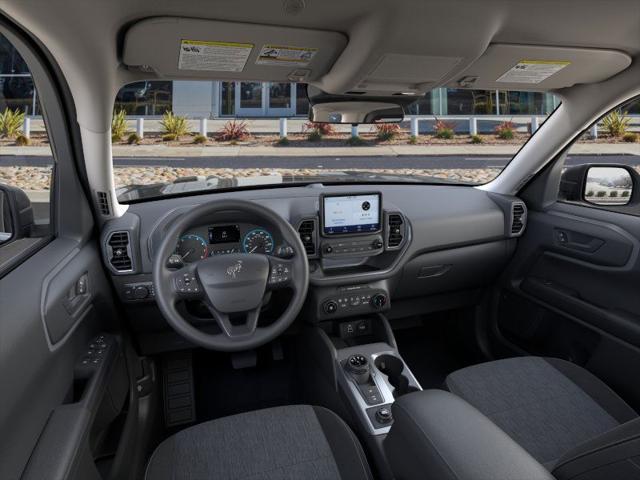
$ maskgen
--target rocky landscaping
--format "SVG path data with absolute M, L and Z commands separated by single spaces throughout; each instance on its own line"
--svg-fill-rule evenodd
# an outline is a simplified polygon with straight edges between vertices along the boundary
M 152 167 L 115 167 L 114 172 L 116 187 L 137 184 L 149 184 L 170 182 L 182 177 L 195 176 L 222 178 L 241 178 L 261 176 L 289 176 L 294 175 L 298 177 L 314 176 L 327 171 L 319 169 L 288 169 L 276 168 L 270 169 L 264 168 L 238 169 L 191 168 Z M 451 182 L 459 182 L 477 184 L 485 183 L 493 179 L 501 171 L 495 167 L 485 169 L 385 169 L 367 170 L 381 174 L 404 175 L 412 175 L 428 177 L 434 177 Z M 51 167 L 0 167 L 0 182 L 15 186 L 27 191 L 40 190 L 46 190 L 50 189 Z M 359 171 L 357 168 L 349 171 Z

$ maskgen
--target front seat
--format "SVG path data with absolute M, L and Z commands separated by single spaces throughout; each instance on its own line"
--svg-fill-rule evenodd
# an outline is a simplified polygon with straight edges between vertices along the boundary
M 640 419 L 635 411 L 605 384 L 585 369 L 564 360 L 527 356 L 489 362 L 458 370 L 447 377 L 446 384 L 449 391 L 461 397 L 490 419 L 558 478 L 608 478 L 636 478 L 628 475 L 640 475 L 640 463 L 635 464 L 640 458 Z
M 300 405 L 270 408 L 222 418 L 196 425 L 181 431 L 162 442 L 154 452 L 148 465 L 145 479 L 150 480 L 252 479 L 357 480 L 372 478 L 362 447 L 350 428 L 335 414 L 326 408 Z

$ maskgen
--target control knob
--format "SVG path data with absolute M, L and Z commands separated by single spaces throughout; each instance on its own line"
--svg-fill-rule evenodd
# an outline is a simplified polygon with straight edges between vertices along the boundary
M 325 302 L 323 309 L 326 314 L 331 314 L 335 313 L 338 309 L 338 305 L 335 301 L 331 300 Z
M 345 369 L 352 375 L 355 381 L 359 384 L 363 384 L 369 381 L 370 375 L 370 366 L 366 356 L 359 354 L 354 354 L 347 358 L 345 365 Z
M 390 407 L 386 406 L 383 406 L 378 409 L 375 414 L 376 418 L 380 423 L 385 424 L 389 423 L 393 420 L 392 413 Z
M 371 299 L 371 304 L 374 308 L 379 309 L 381 309 L 386 305 L 387 301 L 387 296 L 381 293 L 379 293 L 374 295 Z

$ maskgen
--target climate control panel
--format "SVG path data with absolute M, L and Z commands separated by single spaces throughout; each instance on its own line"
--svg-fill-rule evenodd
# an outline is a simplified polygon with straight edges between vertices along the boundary
M 337 318 L 365 314 L 386 310 L 390 307 L 388 293 L 385 289 L 372 288 L 366 285 L 360 286 L 342 287 L 337 293 L 321 300 L 319 313 L 322 318 Z
M 384 252 L 384 243 L 381 235 L 368 235 L 363 237 L 353 237 L 328 240 L 321 241 L 321 251 L 322 257 L 351 257 L 374 256 Z

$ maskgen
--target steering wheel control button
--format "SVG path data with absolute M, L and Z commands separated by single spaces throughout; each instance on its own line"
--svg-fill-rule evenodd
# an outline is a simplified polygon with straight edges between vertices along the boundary
M 197 280 L 194 273 L 185 273 L 182 275 L 177 277 L 175 282 L 177 291 L 183 294 L 196 294 L 200 293 L 200 288 Z
M 291 274 L 289 266 L 285 264 L 281 263 L 273 264 L 270 271 L 269 284 L 273 286 L 277 286 L 285 284 L 291 279 Z

